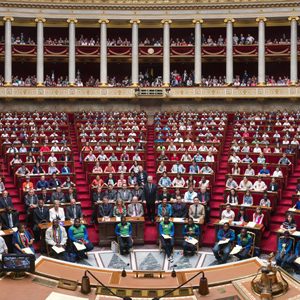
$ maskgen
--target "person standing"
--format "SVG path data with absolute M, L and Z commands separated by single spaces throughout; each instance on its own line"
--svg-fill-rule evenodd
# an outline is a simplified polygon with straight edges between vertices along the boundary
M 153 178 L 152 176 L 148 176 L 147 178 L 147 182 L 144 186 L 143 193 L 143 202 L 146 203 L 147 212 L 148 218 L 152 221 L 150 222 L 154 223 L 155 213 L 155 203 L 157 199 L 157 185 L 153 183 Z

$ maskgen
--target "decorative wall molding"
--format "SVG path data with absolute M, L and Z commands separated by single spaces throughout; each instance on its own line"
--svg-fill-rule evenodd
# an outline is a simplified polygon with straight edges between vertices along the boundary
M 158 97 L 166 100 L 179 99 L 193 99 L 197 100 L 212 99 L 225 99 L 229 100 L 236 99 L 281 99 L 286 98 L 296 100 L 300 99 L 300 87 L 254 87 L 246 88 L 238 87 L 240 88 L 229 87 L 207 88 L 193 87 L 191 88 L 173 88 L 167 89 L 161 88 L 162 92 Z M 69 87 L 65 88 L 61 87 L 57 88 L 33 87 L 0 87 L 0 98 L 7 99 L 98 99 L 104 101 L 108 99 L 134 99 L 138 100 L 138 94 L 135 88 L 83 88 Z M 153 94 L 152 95 L 140 97 L 141 98 L 156 98 Z

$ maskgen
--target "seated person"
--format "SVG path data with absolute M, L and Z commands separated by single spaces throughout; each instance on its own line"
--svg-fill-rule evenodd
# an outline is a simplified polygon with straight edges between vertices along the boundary
M 74 199 L 73 198 L 70 202 L 70 206 L 66 207 L 66 220 L 73 220 L 77 218 L 81 219 L 83 216 L 81 208 L 81 206 L 76 204 L 76 200 Z
M 267 187 L 264 181 L 263 182 L 261 177 L 259 177 L 257 181 L 255 181 L 252 187 L 253 190 L 261 192 L 265 191 L 267 188 Z
M 49 209 L 45 207 L 44 206 L 44 202 L 41 198 L 40 200 L 39 198 L 37 207 L 34 209 L 33 214 L 33 229 L 35 240 L 38 241 L 40 240 L 41 231 L 38 225 L 45 222 L 49 222 Z
M 171 169 L 171 173 L 177 173 L 175 174 L 185 173 L 186 171 L 185 167 L 184 167 L 182 163 L 181 165 L 179 161 L 177 161 L 176 164 L 173 165 Z
M 101 175 L 96 175 L 96 176 L 95 180 L 94 178 L 91 184 L 92 189 L 98 189 L 96 188 L 101 187 L 101 189 L 104 184 L 103 178 L 102 180 L 100 176 Z
M 287 259 L 286 263 L 290 266 L 295 270 L 296 274 L 300 274 L 300 264 L 296 263 L 295 260 L 300 257 L 300 240 L 298 240 L 298 242 L 296 244 L 294 254 L 290 255 Z
M 223 224 L 223 228 L 219 228 L 217 235 L 217 241 L 215 245 L 212 250 L 216 259 L 217 259 L 218 263 L 226 263 L 230 254 L 232 245 L 235 239 L 235 234 L 234 230 L 230 229 L 229 223 L 227 222 Z M 224 241 L 225 243 L 219 243 L 220 241 Z M 228 242 L 225 242 L 227 240 L 228 238 Z
M 200 174 L 213 174 L 214 172 L 212 168 L 206 163 L 204 165 L 199 171 Z
M 134 196 L 132 199 L 131 203 L 128 205 L 127 210 L 127 215 L 131 217 L 142 217 L 144 215 L 144 211 L 143 206 L 142 204 L 138 202 L 138 197 Z
M 120 251 L 121 255 L 128 254 L 129 254 L 129 250 L 131 249 L 133 245 L 132 236 L 132 227 L 131 223 L 126 221 L 126 217 L 124 216 L 121 217 L 121 222 L 116 225 L 115 232 L 117 236 L 118 243 L 120 247 Z
M 56 188 L 61 186 L 62 185 L 61 181 L 56 177 L 58 176 L 54 173 L 53 175 L 52 173 L 52 177 L 49 181 L 49 188 L 55 189 Z
M 237 239 L 237 245 L 242 247 L 242 249 L 236 254 L 234 255 L 236 256 L 241 260 L 248 258 L 249 258 L 249 253 L 251 249 L 253 242 L 252 236 L 248 233 L 246 228 L 242 228 L 240 234 L 238 234 Z
M 126 207 L 123 202 L 122 199 L 117 199 L 116 204 L 113 209 L 113 216 L 115 217 L 119 217 L 126 216 L 127 213 L 126 208 Z
M 248 190 L 247 190 L 244 195 L 243 197 L 243 201 L 242 205 L 247 206 L 252 206 L 253 204 L 253 198 L 250 191 Z
M 66 246 L 68 237 L 65 228 L 59 224 L 59 220 L 55 218 L 52 222 L 52 226 L 47 229 L 45 234 L 45 238 L 46 244 L 50 246 L 50 255 L 55 258 L 57 259 L 61 259 L 65 260 L 66 256 Z M 62 249 L 63 251 L 59 253 L 52 249 L 55 246 Z
M 163 198 L 161 203 L 158 206 L 158 216 L 161 217 L 165 217 L 166 215 L 170 217 L 171 215 L 172 217 L 172 207 L 170 203 L 169 205 L 167 198 Z
M 277 253 L 275 257 L 277 265 L 283 268 L 286 268 L 288 260 L 292 254 L 293 241 L 290 237 L 290 235 L 289 231 L 285 231 L 284 234 L 284 236 L 279 239 L 277 249 Z
M 236 215 L 235 221 L 245 223 L 249 221 L 249 219 L 247 215 L 246 214 L 245 208 L 243 207 L 241 207 L 239 211 L 237 217 Z
M 4 255 L 2 254 L 7 254 L 8 252 L 8 248 L 4 239 L 1 235 L 0 238 L 0 256 Z M 2 227 L 1 219 L 0 222 L 0 231 Z
M 237 183 L 233 178 L 232 176 L 229 176 L 226 182 L 226 189 L 234 189 L 238 188 L 238 184 Z
M 277 183 L 275 178 L 272 178 L 270 183 L 268 187 L 268 191 L 271 192 L 277 192 L 279 188 L 279 187 L 278 183 Z
M 42 176 L 41 176 L 40 180 L 37 182 L 36 187 L 37 189 L 41 189 L 45 188 L 45 189 L 49 188 L 49 184 L 47 180 L 46 180 L 44 175 Z
M 182 200 L 181 196 L 177 196 L 176 198 L 176 202 L 172 205 L 172 216 L 175 218 L 185 218 L 187 214 L 187 209 L 186 204 L 182 202 Z
M 285 220 L 280 227 L 281 230 L 288 231 L 291 235 L 297 230 L 297 226 L 293 216 L 292 214 L 288 213 Z
M 297 210 L 300 210 L 300 198 L 299 195 L 297 201 L 293 207 L 294 208 Z
M 207 190 L 207 187 L 202 186 L 200 189 L 200 192 L 198 193 L 198 197 L 200 201 L 200 205 L 201 204 L 204 206 L 205 210 L 205 222 L 208 223 L 209 223 L 210 219 L 210 208 L 209 204 L 210 198 L 210 194 Z
M 239 187 L 240 190 L 247 190 L 252 188 L 252 183 L 246 176 L 242 178 L 244 179 L 240 182 Z
M 26 180 L 27 181 L 23 182 L 22 187 L 23 192 L 28 192 L 29 190 L 34 188 L 33 184 L 30 180 L 30 176 L 26 176 Z
M 163 189 L 162 187 L 162 192 L 163 193 L 159 194 L 158 199 L 160 201 L 162 201 L 163 198 L 167 198 L 168 201 L 172 200 L 171 199 L 171 195 L 169 193 L 167 188 L 165 186 Z
M 270 170 L 266 168 L 268 167 L 265 165 L 262 166 L 264 167 L 260 170 L 258 175 L 263 176 L 270 176 Z
M 67 162 L 64 162 L 64 165 L 61 170 L 61 174 L 70 174 L 71 172 L 71 171 L 70 167 L 69 167 Z
M 49 211 L 49 219 L 51 223 L 54 219 L 59 219 L 61 221 L 65 221 L 65 214 L 64 209 L 60 207 L 60 202 L 59 200 L 55 200 L 54 203 L 54 207 L 52 207 Z
M 10 207 L 6 207 L 5 211 L 1 213 L 0 217 L 1 219 L 2 227 L 4 230 L 9 229 L 11 229 L 18 226 L 19 224 L 19 216 L 17 212 L 12 209 L 14 208 Z
M 72 201 L 70 200 L 75 200 L 76 203 L 77 198 L 76 191 L 72 188 L 74 187 L 69 187 L 68 191 L 65 196 L 65 202 L 69 203 Z
M 199 203 L 201 202 L 200 201 L 198 197 L 195 197 L 191 206 L 190 204 L 189 211 L 189 217 L 193 218 L 194 219 L 199 219 L 199 224 L 203 224 L 205 219 L 205 209 L 203 205 Z
M 193 244 L 189 242 L 189 238 L 191 237 L 197 240 L 199 240 L 200 233 L 200 229 L 198 225 L 194 223 L 193 218 L 189 217 L 188 220 L 188 224 L 186 224 L 183 228 L 183 234 L 184 238 L 183 245 L 183 253 L 185 256 L 189 253 L 192 253 L 190 254 L 194 255 L 197 249 L 197 244 Z
M 122 199 L 123 202 L 130 202 L 132 199 L 132 195 L 131 191 L 127 188 L 127 184 L 123 182 L 122 187 L 118 192 L 117 197 L 118 199 Z
M 107 189 L 104 193 L 103 197 L 106 196 L 108 197 L 109 201 L 115 202 L 117 199 L 117 191 L 113 189 L 113 185 L 111 184 L 109 184 Z
M 195 192 L 193 186 L 191 186 L 189 187 L 187 192 L 185 192 L 184 197 L 184 201 L 188 202 L 192 202 L 194 199 L 194 198 L 198 196 L 197 192 Z
M 38 198 L 36 194 L 35 193 L 34 189 L 30 189 L 32 190 L 29 190 L 28 194 L 24 196 L 25 201 L 25 205 L 27 210 L 27 214 L 31 214 L 31 210 L 35 208 L 36 207 L 38 202 Z
M 62 191 L 61 187 L 57 187 L 56 190 L 57 191 L 52 192 L 51 199 L 52 204 L 55 200 L 57 200 L 62 203 L 66 202 L 65 196 L 63 192 Z
M 113 206 L 109 201 L 107 196 L 104 196 L 103 199 L 102 203 L 98 206 L 97 215 L 97 217 L 101 218 L 106 217 L 107 217 L 111 218 L 113 215 Z
M 224 220 L 233 221 L 235 218 L 235 214 L 233 210 L 232 211 L 231 206 L 232 205 L 228 204 L 226 205 L 226 209 L 222 211 L 221 215 L 221 219 Z
M 2 197 L 0 199 L 0 209 L 8 207 L 14 207 L 12 202 L 12 198 L 9 195 L 7 190 L 4 190 L 2 194 Z
M 283 153 L 283 156 L 279 159 L 278 164 L 283 165 L 291 165 L 291 161 L 289 160 L 286 154 L 287 153 Z
M 47 204 L 51 202 L 51 196 L 48 194 L 47 189 L 43 188 L 41 193 L 39 194 L 38 195 L 38 200 L 43 200 L 45 204 L 46 202 Z
M 25 251 L 25 249 L 30 248 L 30 249 L 34 255 L 35 251 L 34 253 L 33 243 L 34 239 L 32 238 L 30 232 L 25 229 L 25 225 L 20 223 L 18 226 L 18 230 L 17 231 L 13 233 L 12 242 L 14 249 L 14 253 L 19 254 L 27 253 Z
M 171 223 L 168 216 L 165 216 L 163 222 L 162 220 L 159 224 L 159 240 L 160 238 L 162 248 L 165 250 L 167 256 L 169 261 L 172 263 L 173 261 L 173 257 L 172 255 L 174 243 L 174 225 L 172 221 Z
M 134 188 L 135 189 L 131 190 L 132 197 L 137 196 L 138 198 L 138 200 L 142 200 L 143 191 L 141 187 L 140 187 L 138 183 L 137 182 L 134 186 Z
M 226 199 L 226 203 L 234 205 L 238 205 L 239 203 L 238 196 L 236 190 L 232 188 L 229 193 Z
M 81 222 L 79 218 L 74 219 L 74 225 L 71 226 L 68 231 L 68 235 L 74 247 L 73 246 L 74 251 L 76 254 L 78 259 L 87 258 L 86 252 L 90 251 L 94 248 L 93 244 L 89 241 L 88 237 L 88 233 L 86 228 Z M 84 245 L 86 249 L 82 250 L 77 250 L 76 245 L 74 245 L 74 243 L 78 243 Z
M 264 214 L 263 215 L 261 207 L 257 207 L 254 213 L 253 214 L 253 220 L 251 220 L 257 224 L 263 224 Z
M 268 198 L 268 193 L 266 192 L 265 191 L 263 197 L 260 201 L 259 206 L 264 207 L 271 207 L 271 202 Z
M 168 177 L 166 172 L 164 172 L 162 177 L 160 178 L 158 183 L 159 187 L 167 187 L 167 188 L 171 186 L 172 182 L 170 178 Z

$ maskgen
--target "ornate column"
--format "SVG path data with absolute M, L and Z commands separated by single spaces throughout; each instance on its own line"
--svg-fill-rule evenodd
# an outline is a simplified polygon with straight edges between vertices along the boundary
M 70 86 L 74 86 L 75 85 L 76 71 L 76 57 L 75 52 L 76 40 L 75 31 L 76 23 L 78 22 L 77 19 L 71 19 L 71 18 L 66 21 L 69 23 L 69 59 L 68 74 L 69 84 Z
M 107 25 L 109 22 L 110 21 L 106 19 L 102 19 L 98 21 L 100 25 L 100 35 L 101 39 L 100 44 L 100 86 L 107 86 L 108 77 L 107 74 Z
M 10 86 L 12 83 L 12 31 L 12 23 L 15 19 L 12 17 L 4 17 L 3 19 L 5 23 L 5 59 L 4 78 L 5 86 Z
M 164 87 L 168 87 L 170 84 L 170 24 L 173 22 L 170 20 L 162 20 L 163 28 L 163 85 Z
M 256 20 L 258 23 L 258 85 L 262 86 L 265 85 L 265 23 L 267 20 L 266 18 L 262 17 L 256 19 Z
M 298 74 L 297 47 L 297 33 L 299 17 L 295 16 L 287 18 L 291 24 L 291 29 L 290 27 L 291 32 L 290 41 L 290 80 L 292 85 L 295 85 L 298 81 Z
M 43 18 L 36 18 L 35 21 L 37 24 L 37 64 L 36 66 L 37 86 L 43 86 L 44 84 L 44 22 L 47 21 Z
M 224 23 L 226 23 L 226 83 L 227 85 L 231 85 L 233 82 L 233 23 L 236 21 L 233 19 L 229 18 L 224 20 Z
M 131 63 L 132 70 L 131 74 L 132 82 L 132 86 L 138 86 L 139 84 L 139 48 L 138 31 L 140 22 L 141 21 L 137 19 L 135 20 L 130 20 L 130 22 L 132 25 L 132 50 L 132 65 Z
M 194 56 L 194 81 L 195 85 L 199 85 L 201 84 L 202 72 L 202 63 L 201 44 L 201 25 L 203 22 L 203 20 L 201 19 L 194 19 L 193 22 L 195 26 L 195 35 Z

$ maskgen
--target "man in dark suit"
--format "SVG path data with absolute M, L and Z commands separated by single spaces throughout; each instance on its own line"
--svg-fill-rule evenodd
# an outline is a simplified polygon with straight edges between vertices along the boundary
M 202 204 L 204 206 L 205 210 L 205 222 L 208 223 L 209 223 L 210 213 L 209 200 L 210 202 L 210 194 L 207 190 L 206 187 L 201 187 L 199 194 L 198 192 L 198 197 L 201 205 Z
M 105 191 L 104 196 L 107 196 L 109 200 L 116 201 L 117 199 L 117 191 L 113 189 L 113 185 L 111 184 L 109 184 L 108 187 L 109 188 Z
M 104 196 L 103 199 L 103 203 L 99 205 L 98 210 L 97 217 L 101 218 L 102 217 L 112 217 L 113 215 L 113 207 L 111 203 L 109 203 L 109 200 L 107 196 Z
M 66 202 L 65 196 L 61 189 L 61 187 L 57 187 L 56 189 L 57 190 L 53 192 L 51 196 L 51 201 L 53 204 L 55 200 L 59 200 L 61 204 L 62 203 Z
M 146 184 L 147 180 L 147 175 L 146 170 L 145 172 L 142 166 L 139 166 L 139 170 L 136 176 L 137 178 L 137 179 L 139 186 L 144 186 Z
M 122 190 L 121 188 L 118 192 L 117 198 L 120 199 L 122 199 L 124 203 L 125 202 L 130 202 L 132 198 L 132 194 L 130 190 L 127 189 L 127 185 L 125 182 L 122 186 Z
M 133 199 L 134 196 L 138 197 L 138 200 L 142 200 L 143 192 L 143 191 L 140 187 L 138 183 L 137 182 L 134 186 L 134 188 L 131 192 L 132 196 Z
M 66 218 L 67 220 L 79 218 L 82 218 L 82 211 L 80 205 L 78 205 L 77 206 L 75 198 L 70 201 L 70 206 L 66 208 Z
M 8 195 L 8 191 L 4 190 L 1 198 L 0 199 L 0 208 L 2 208 L 13 207 L 13 205 L 11 197 Z
M 94 191 L 92 198 L 92 204 L 95 205 L 96 203 L 100 203 L 100 201 L 101 201 L 103 197 L 102 188 L 99 186 L 96 191 Z
M 44 188 L 43 188 L 41 193 L 38 195 L 38 199 L 41 200 L 45 201 L 43 202 L 46 203 L 50 203 L 51 201 L 51 196 L 48 194 L 46 189 Z
M 54 173 L 52 176 L 52 177 L 49 181 L 49 187 L 52 188 L 56 188 L 60 186 L 61 186 L 62 183 L 61 182 L 57 177 L 58 176 Z
M 154 223 L 155 211 L 155 203 L 157 199 L 157 185 L 153 183 L 153 178 L 152 176 L 148 176 L 147 178 L 147 182 L 144 186 L 143 193 L 143 202 L 146 203 L 147 211 L 148 218 Z
M 182 202 L 182 200 L 181 196 L 177 196 L 176 199 L 176 204 L 175 202 L 172 206 L 172 216 L 178 218 L 186 218 L 187 214 L 187 209 L 186 204 Z
M 65 195 L 65 199 L 67 203 L 71 203 L 71 200 L 74 199 L 75 199 L 75 203 L 77 201 L 77 197 L 76 192 L 71 186 L 68 190 L 67 194 Z
M 2 227 L 4 230 L 14 228 L 12 227 L 17 227 L 19 224 L 19 217 L 18 213 L 13 210 L 13 208 L 8 206 L 5 210 L 6 211 L 1 214 L 2 226 Z
M 171 195 L 168 191 L 167 187 L 163 187 L 162 192 L 158 197 L 159 201 L 162 201 L 162 199 L 167 198 L 168 201 L 170 201 L 171 197 Z
M 39 227 L 38 226 L 40 223 L 45 222 L 49 222 L 49 209 L 45 207 L 44 206 L 44 200 L 40 199 L 38 201 L 38 206 L 34 209 L 33 214 L 33 230 L 36 242 L 37 241 L 39 241 L 41 232 Z

